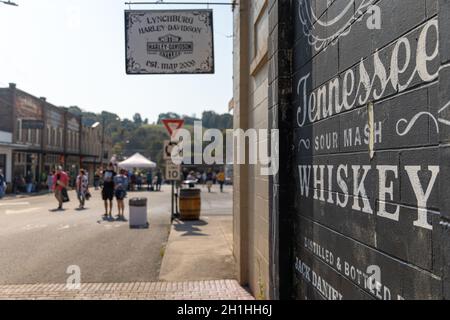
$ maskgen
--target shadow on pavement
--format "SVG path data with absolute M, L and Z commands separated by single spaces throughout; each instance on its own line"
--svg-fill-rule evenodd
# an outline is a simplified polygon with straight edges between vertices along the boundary
M 187 221 L 175 220 L 174 223 L 174 227 L 177 232 L 183 232 L 182 237 L 189 236 L 208 236 L 208 234 L 202 233 L 202 231 L 199 227 L 205 226 L 209 224 L 205 221 L 204 220 L 192 221 Z

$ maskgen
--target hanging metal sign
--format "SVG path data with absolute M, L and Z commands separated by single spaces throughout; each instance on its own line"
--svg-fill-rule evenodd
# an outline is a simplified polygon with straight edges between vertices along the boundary
M 213 27 L 213 10 L 125 10 L 126 46 L 126 74 L 209 74 L 214 73 L 214 50 Z

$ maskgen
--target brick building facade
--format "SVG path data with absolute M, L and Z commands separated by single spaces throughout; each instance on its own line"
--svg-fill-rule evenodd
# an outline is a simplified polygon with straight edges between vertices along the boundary
M 67 108 L 57 107 L 48 102 L 45 97 L 38 98 L 17 88 L 15 84 L 10 84 L 9 88 L 0 88 L 0 167 L 4 172 L 10 185 L 14 182 L 15 177 L 25 177 L 31 174 L 36 185 L 42 183 L 47 173 L 61 165 L 69 172 L 72 177 L 76 175 L 81 167 L 86 168 L 92 178 L 96 167 L 108 161 L 108 157 L 102 159 L 100 153 L 102 140 L 101 135 L 102 129 L 100 125 L 94 128 L 83 125 L 82 118 L 69 112 Z M 105 150 L 111 150 L 111 139 L 105 138 Z

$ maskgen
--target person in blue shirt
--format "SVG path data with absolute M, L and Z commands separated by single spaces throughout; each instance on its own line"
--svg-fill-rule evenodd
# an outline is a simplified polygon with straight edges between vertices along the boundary
M 211 169 L 208 169 L 208 171 L 206 175 L 206 183 L 208 190 L 209 194 L 211 191 L 211 190 L 213 183 L 214 178 L 213 177 L 213 173 Z
M 128 178 L 125 170 L 120 170 L 119 175 L 116 175 L 114 178 L 115 192 L 115 196 L 117 200 L 118 208 L 118 219 L 121 220 L 125 220 L 124 215 L 124 208 L 125 210 L 124 200 L 126 196 L 127 192 L 126 191 L 128 187 Z
M 141 173 L 137 173 L 136 175 L 136 179 L 137 189 L 139 191 L 141 191 L 142 187 L 142 178 L 143 178 Z
M 160 170 L 159 169 L 157 173 L 156 177 L 157 175 L 156 189 L 157 191 L 161 191 L 162 179 L 162 175 Z

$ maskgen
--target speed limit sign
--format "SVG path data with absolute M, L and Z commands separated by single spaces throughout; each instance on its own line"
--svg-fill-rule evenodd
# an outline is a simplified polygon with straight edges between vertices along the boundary
M 171 181 L 177 181 L 181 180 L 181 166 L 168 161 L 167 163 L 166 161 L 166 180 Z

